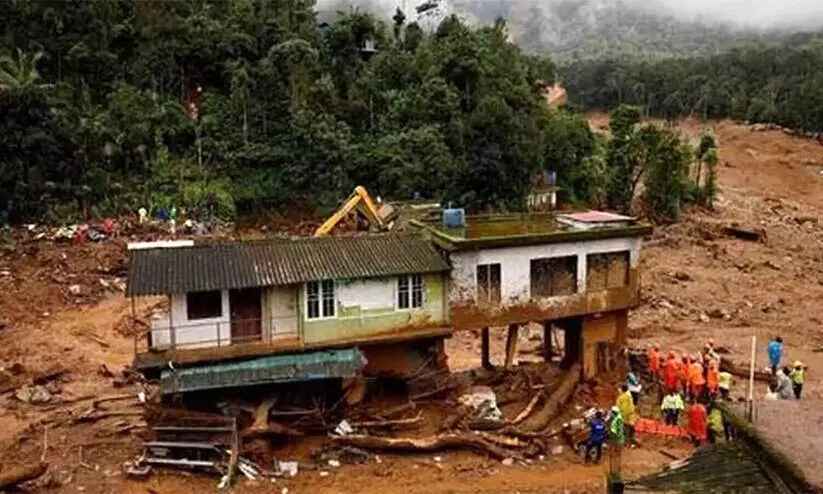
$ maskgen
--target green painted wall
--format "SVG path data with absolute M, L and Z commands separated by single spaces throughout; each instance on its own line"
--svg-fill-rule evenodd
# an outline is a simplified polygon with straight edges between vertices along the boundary
M 360 337 L 413 327 L 439 326 L 447 324 L 446 277 L 441 273 L 424 275 L 425 292 L 423 308 L 398 310 L 393 305 L 379 308 L 361 309 L 360 305 L 343 306 L 338 302 L 336 318 L 326 319 L 306 319 L 305 299 L 301 295 L 300 318 L 303 338 L 306 343 L 314 343 Z M 392 283 L 396 283 L 395 277 Z

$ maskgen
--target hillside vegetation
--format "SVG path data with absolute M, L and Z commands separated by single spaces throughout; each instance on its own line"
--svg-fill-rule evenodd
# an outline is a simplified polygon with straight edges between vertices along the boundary
M 572 101 L 583 107 L 609 109 L 625 103 L 643 106 L 649 114 L 669 118 L 690 115 L 708 119 L 730 118 L 747 121 L 772 123 L 809 132 L 823 132 L 823 37 L 809 35 L 783 44 L 754 46 L 731 50 L 719 55 L 661 60 L 631 59 L 575 62 L 562 68 L 562 77 Z

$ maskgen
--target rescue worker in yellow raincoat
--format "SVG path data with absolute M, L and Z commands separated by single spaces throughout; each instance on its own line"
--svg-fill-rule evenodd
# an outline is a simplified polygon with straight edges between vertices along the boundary
M 806 367 L 803 363 L 799 361 L 795 361 L 790 376 L 792 382 L 794 394 L 796 399 L 801 399 L 802 389 L 806 379 L 805 374 Z
M 627 385 L 623 384 L 620 388 L 620 393 L 617 398 L 615 405 L 619 410 L 624 422 L 625 434 L 625 439 L 627 444 L 635 443 L 634 428 L 636 422 L 637 416 L 636 410 L 633 398 Z

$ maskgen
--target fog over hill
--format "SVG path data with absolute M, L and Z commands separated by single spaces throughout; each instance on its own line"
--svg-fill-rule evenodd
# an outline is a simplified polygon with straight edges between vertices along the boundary
M 754 0 L 449 0 L 442 0 L 436 12 L 429 12 L 426 22 L 453 13 L 479 23 L 489 23 L 499 16 L 506 19 L 513 38 L 527 50 L 551 54 L 557 60 L 600 58 L 625 55 L 672 56 L 715 53 L 745 43 L 778 39 L 791 32 L 819 29 L 823 22 L 823 0 L 792 0 L 776 1 Z M 333 10 L 344 4 L 353 5 L 383 15 L 389 15 L 399 6 L 414 20 L 414 8 L 423 0 L 319 0 L 318 9 Z

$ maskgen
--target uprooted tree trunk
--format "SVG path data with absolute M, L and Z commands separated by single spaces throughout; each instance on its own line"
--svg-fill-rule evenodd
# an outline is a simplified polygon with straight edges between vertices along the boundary
M 353 446 L 365 449 L 371 449 L 393 451 L 407 451 L 430 452 L 447 449 L 466 448 L 485 452 L 499 461 L 508 458 L 518 458 L 519 455 L 495 444 L 475 434 L 456 434 L 450 433 L 420 438 L 389 438 L 360 435 L 340 436 L 331 437 L 331 441 L 336 444 Z
M 543 406 L 538 412 L 527 419 L 521 425 L 521 430 L 529 432 L 533 432 L 540 431 L 546 428 L 552 420 L 558 416 L 562 409 L 571 398 L 580 379 L 580 373 L 581 369 L 579 364 L 575 364 L 566 374 L 557 388 L 544 402 Z
M 0 472 L 0 491 L 4 491 L 25 482 L 33 480 L 44 474 L 47 470 L 48 464 L 44 462 L 40 462 L 32 465 L 19 466 Z

